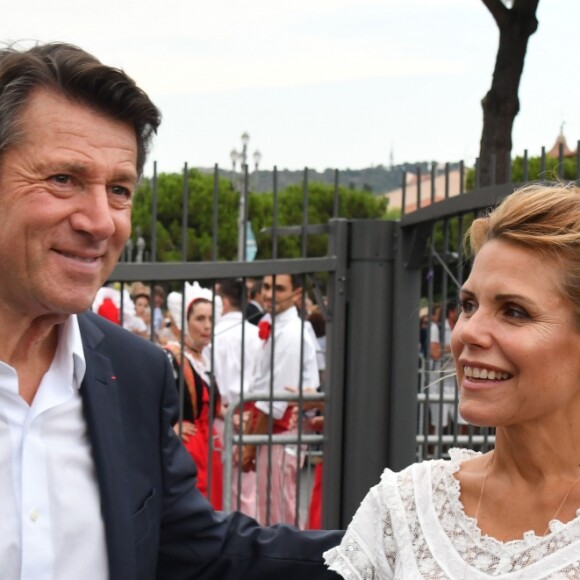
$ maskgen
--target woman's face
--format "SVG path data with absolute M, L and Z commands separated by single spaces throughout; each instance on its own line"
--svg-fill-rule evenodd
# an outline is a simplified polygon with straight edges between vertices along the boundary
M 190 338 L 194 348 L 200 350 L 209 344 L 211 340 L 212 318 L 212 304 L 205 302 L 198 302 L 193 305 L 191 313 L 188 320 L 188 329 Z
M 149 301 L 147 297 L 143 296 L 140 296 L 135 299 L 135 309 L 136 315 L 141 317 L 144 316 L 144 315 L 146 311 L 149 306 Z
M 560 293 L 557 283 L 561 276 L 559 266 L 530 250 L 505 241 L 493 240 L 484 245 L 476 256 L 472 271 L 461 292 L 461 312 L 452 334 L 452 351 L 456 362 L 461 416 L 475 425 L 506 426 L 555 418 L 561 421 L 575 419 L 580 411 L 580 333 L 574 325 L 574 312 L 571 305 Z

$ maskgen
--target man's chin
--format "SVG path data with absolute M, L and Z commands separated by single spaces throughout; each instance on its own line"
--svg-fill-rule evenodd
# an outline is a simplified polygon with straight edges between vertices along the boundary
M 53 314 L 67 316 L 79 314 L 91 309 L 96 295 L 91 294 L 89 295 L 78 296 L 70 295 L 63 299 L 65 294 L 63 291 L 63 295 L 57 299 L 46 305 L 46 309 Z

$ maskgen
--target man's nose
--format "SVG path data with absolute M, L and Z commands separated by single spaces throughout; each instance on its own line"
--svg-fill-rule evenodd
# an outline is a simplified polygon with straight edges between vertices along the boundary
M 71 217 L 71 222 L 72 226 L 75 230 L 85 232 L 97 239 L 106 239 L 114 233 L 115 229 L 115 223 L 113 217 L 114 209 L 111 207 L 107 189 L 103 186 L 89 188 L 91 190 L 86 190 L 77 198 L 78 204 L 76 210 Z

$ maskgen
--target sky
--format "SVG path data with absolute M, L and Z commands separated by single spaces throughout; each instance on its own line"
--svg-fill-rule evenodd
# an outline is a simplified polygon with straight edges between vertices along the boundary
M 234 0 L 101 0 L 89 3 L 78 0 L 13 2 L 2 15 L 0 41 L 21 43 L 63 41 L 79 45 L 107 64 L 122 68 L 143 88 L 162 111 L 163 120 L 144 173 L 150 176 L 154 159 L 160 172 L 180 171 L 186 161 L 190 167 L 232 167 L 230 151 L 241 149 L 241 134 L 249 133 L 248 162 L 259 149 L 262 169 L 357 168 L 422 161 L 473 163 L 478 153 L 482 124 L 481 100 L 490 86 L 499 38 L 497 26 L 481 0 L 248 0 L 241 2 Z M 564 132 L 573 150 L 580 135 L 578 103 L 580 76 L 575 71 L 580 42 L 576 27 L 580 19 L 579 0 L 540 0 L 537 31 L 530 39 L 520 90 L 520 111 L 513 130 L 513 154 L 539 155 L 542 146 L 551 148 L 564 122 Z

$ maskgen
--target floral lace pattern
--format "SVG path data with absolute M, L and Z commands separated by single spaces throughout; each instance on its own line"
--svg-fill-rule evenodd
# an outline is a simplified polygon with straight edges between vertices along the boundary
M 525 533 L 521 539 L 504 542 L 482 534 L 475 519 L 466 515 L 460 500 L 460 482 L 454 475 L 460 468 L 461 463 L 475 456 L 473 451 L 454 449 L 450 451 L 451 460 L 437 460 L 414 465 L 396 474 L 387 469 L 383 474 L 381 482 L 370 491 L 357 512 L 340 546 L 324 554 L 329 567 L 346 579 L 367 580 L 428 578 L 439 579 L 493 578 L 497 580 L 572 579 L 580 579 L 580 509 L 575 519 L 566 524 L 555 520 L 550 523 L 550 533 L 546 536 L 538 536 L 532 531 Z

